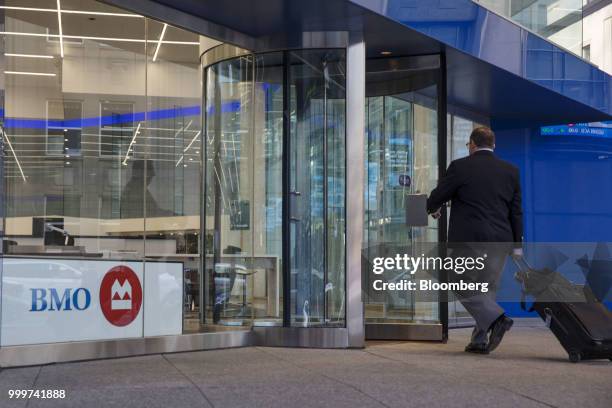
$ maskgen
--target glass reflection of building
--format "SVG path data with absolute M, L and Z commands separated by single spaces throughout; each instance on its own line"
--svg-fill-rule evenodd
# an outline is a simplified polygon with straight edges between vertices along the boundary
M 580 0 L 534 0 L 530 1 L 520 0 L 474 0 L 478 3 L 503 16 L 511 19 L 529 30 L 578 55 L 588 58 L 583 51 L 583 5 L 586 1 Z

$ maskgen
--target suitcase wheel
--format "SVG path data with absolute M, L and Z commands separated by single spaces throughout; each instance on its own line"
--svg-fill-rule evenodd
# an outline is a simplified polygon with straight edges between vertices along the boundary
M 581 359 L 581 354 L 578 352 L 570 352 L 569 354 L 569 358 L 570 362 L 574 363 L 578 363 Z

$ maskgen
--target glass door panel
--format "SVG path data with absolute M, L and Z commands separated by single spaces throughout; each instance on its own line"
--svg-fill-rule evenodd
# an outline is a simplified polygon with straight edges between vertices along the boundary
M 205 264 L 206 268 L 205 295 L 207 307 L 202 317 L 207 330 L 220 330 L 257 325 L 282 325 L 282 202 L 283 198 L 282 179 L 283 129 L 283 53 L 254 54 L 222 61 L 206 69 L 206 163 L 205 167 L 206 185 L 205 197 L 206 241 Z
M 206 280 L 206 312 L 204 320 L 210 330 L 222 330 L 227 326 L 250 326 L 248 302 L 248 277 L 253 273 L 251 268 L 253 233 L 251 227 L 253 140 L 250 123 L 252 114 L 252 72 L 253 60 L 251 56 L 221 62 L 207 69 L 206 126 L 206 205 L 205 210 L 207 233 L 211 246 L 205 258 Z
M 432 250 L 438 242 L 438 221 L 428 217 L 428 225 L 406 225 L 406 208 L 413 195 L 427 195 L 435 187 L 438 177 L 438 99 L 439 57 L 430 56 L 380 59 L 369 61 L 366 86 L 366 167 L 364 249 L 364 277 L 366 336 L 372 338 L 392 338 L 405 339 L 431 337 L 440 325 L 440 305 L 438 296 L 424 296 L 418 291 L 375 291 L 372 285 L 374 279 L 380 279 L 380 275 L 373 275 L 371 265 L 374 257 L 393 257 L 397 254 L 420 255 L 425 250 Z M 383 276 L 385 281 L 390 282 L 413 279 L 409 272 L 402 270 L 387 270 Z M 424 335 L 418 329 L 422 327 L 430 334 Z
M 345 176 L 344 140 L 345 136 L 345 103 L 344 50 L 308 50 L 289 53 L 290 119 L 289 146 L 289 189 L 288 193 L 289 207 L 290 297 L 290 325 L 306 327 L 315 326 L 344 325 L 345 273 L 345 188 L 344 184 Z
M 205 217 L 206 240 L 204 296 L 205 311 L 202 316 L 205 330 L 222 330 L 260 326 L 279 326 L 283 324 L 300 327 L 345 326 L 345 51 L 333 49 L 277 52 L 247 55 L 222 61 L 205 68 L 206 93 L 205 112 Z

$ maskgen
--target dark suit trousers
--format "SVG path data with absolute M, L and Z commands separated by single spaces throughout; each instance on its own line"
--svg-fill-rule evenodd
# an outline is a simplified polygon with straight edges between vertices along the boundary
M 481 271 L 467 271 L 461 275 L 454 272 L 449 272 L 449 282 L 462 280 L 466 282 L 488 283 L 488 292 L 474 291 L 468 291 L 454 292 L 457 298 L 477 323 L 472 334 L 472 343 L 486 343 L 488 331 L 493 322 L 505 312 L 496 301 L 497 289 L 510 247 L 502 244 L 483 244 L 473 243 L 471 244 L 454 244 L 451 254 L 452 257 L 478 257 L 486 255 L 485 268 Z

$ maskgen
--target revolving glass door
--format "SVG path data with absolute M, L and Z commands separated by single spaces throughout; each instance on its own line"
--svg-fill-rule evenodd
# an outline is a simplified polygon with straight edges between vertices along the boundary
M 372 262 L 377 257 L 393 257 L 397 254 L 416 256 L 436 248 L 441 236 L 439 221 L 430 217 L 424 222 L 412 222 L 407 215 L 411 205 L 422 202 L 438 182 L 441 155 L 440 144 L 445 142 L 440 133 L 446 132 L 439 125 L 444 102 L 441 96 L 441 65 L 439 55 L 376 59 L 367 61 L 366 102 L 366 172 L 363 267 L 363 286 L 365 302 L 366 339 L 439 340 L 444 338 L 445 303 L 441 303 L 443 294 L 424 294 L 418 291 L 376 291 L 372 283 L 381 276 L 372 274 Z M 406 270 L 387 270 L 383 276 L 386 282 L 398 282 L 413 277 Z
M 318 49 L 235 55 L 240 53 L 232 49 L 233 56 L 220 58 L 204 68 L 205 96 L 205 196 L 203 213 L 206 249 L 204 259 L 206 274 L 202 290 L 205 307 L 200 323 L 209 331 L 249 329 L 254 326 L 315 327 L 345 327 L 345 49 Z

